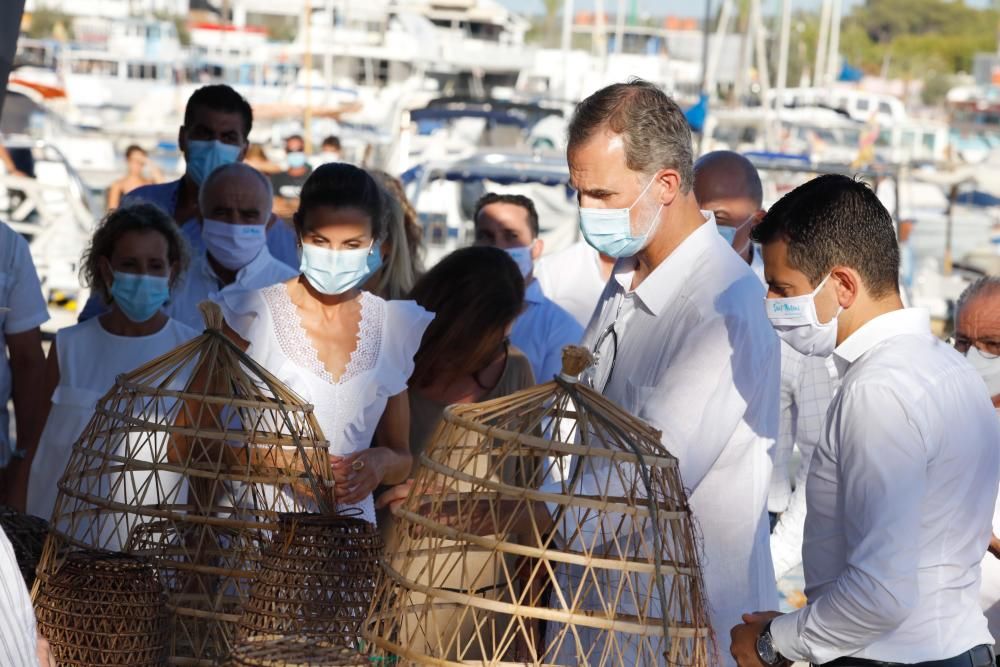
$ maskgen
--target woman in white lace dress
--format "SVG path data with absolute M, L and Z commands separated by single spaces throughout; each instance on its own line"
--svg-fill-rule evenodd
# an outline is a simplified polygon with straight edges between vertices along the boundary
M 315 407 L 315 414 L 331 449 L 337 508 L 358 507 L 368 521 L 376 523 L 371 492 L 380 484 L 398 484 L 408 477 L 412 461 L 408 443 L 409 417 L 407 383 L 414 366 L 413 357 L 433 316 L 413 301 L 386 301 L 359 288 L 381 264 L 384 195 L 369 173 L 347 164 L 335 163 L 316 168 L 302 188 L 299 209 L 293 218 L 302 248 L 301 274 L 290 281 L 260 290 L 226 297 L 222 305 L 231 334 L 253 358 Z

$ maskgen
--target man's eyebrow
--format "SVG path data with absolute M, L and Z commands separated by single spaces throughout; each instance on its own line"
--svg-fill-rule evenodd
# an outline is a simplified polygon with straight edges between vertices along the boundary
M 579 192 L 584 195 L 595 198 L 605 198 L 617 194 L 615 191 L 603 188 L 585 188 L 583 189 L 579 189 Z

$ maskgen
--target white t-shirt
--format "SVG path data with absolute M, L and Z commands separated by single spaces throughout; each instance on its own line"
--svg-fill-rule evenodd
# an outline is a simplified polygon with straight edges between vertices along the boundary
M 6 407 L 12 392 L 12 376 L 6 349 L 6 336 L 23 333 L 39 326 L 49 319 L 46 301 L 42 293 L 38 276 L 34 266 L 28 245 L 24 238 L 6 224 L 0 223 L 0 345 L 5 352 L 0 363 L 0 400 L 2 404 L 0 411 L 0 467 L 7 464 L 13 447 L 9 431 L 9 415 Z

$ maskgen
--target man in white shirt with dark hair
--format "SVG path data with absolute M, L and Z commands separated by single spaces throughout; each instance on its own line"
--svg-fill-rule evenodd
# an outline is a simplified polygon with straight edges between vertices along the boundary
M 271 215 L 272 189 L 269 179 L 253 168 L 242 163 L 233 163 L 216 168 L 200 187 L 199 202 L 203 247 L 192 259 L 191 265 L 172 292 L 171 300 L 165 309 L 168 315 L 199 330 L 205 326 L 197 305 L 206 300 L 218 301 L 230 293 L 260 289 L 291 279 L 298 273 L 285 263 L 273 257 L 268 249 L 266 225 Z
M 807 485 L 808 518 L 805 528 L 803 559 L 808 605 L 790 614 L 745 609 L 744 622 L 731 630 L 731 652 L 741 667 L 775 666 L 797 661 L 840 667 L 919 665 L 926 667 L 992 667 L 992 642 L 979 602 L 980 562 L 987 548 L 1000 470 L 1000 427 L 981 379 L 964 358 L 932 334 L 927 311 L 903 308 L 899 292 L 899 254 L 891 218 L 870 188 L 846 176 L 821 176 L 793 190 L 772 207 L 752 235 L 762 245 L 769 291 L 765 309 L 780 337 L 804 355 L 833 356 L 842 386 L 830 405 L 824 433 L 812 458 Z
M 802 536 L 805 518 L 805 485 L 809 462 L 822 430 L 828 408 L 837 384 L 830 359 L 802 355 L 786 343 L 781 343 L 781 376 L 779 433 L 771 451 L 773 469 L 768 496 L 768 509 L 772 522 L 771 551 L 776 575 L 779 579 L 801 563 Z M 743 155 L 730 151 L 715 151 L 699 157 L 694 166 L 694 191 L 702 208 L 713 212 L 719 232 L 761 280 L 765 282 L 762 254 L 751 240 L 752 229 L 764 215 L 762 184 L 756 167 Z M 801 462 L 793 480 L 790 467 L 793 452 L 798 449 Z

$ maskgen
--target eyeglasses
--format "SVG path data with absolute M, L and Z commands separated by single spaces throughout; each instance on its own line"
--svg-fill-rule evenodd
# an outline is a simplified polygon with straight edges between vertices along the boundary
M 618 337 L 615 328 L 615 322 L 612 322 L 597 339 L 592 350 L 594 361 L 584 379 L 588 386 L 600 392 L 604 390 L 612 378 L 618 350 Z M 607 359 L 610 354 L 610 359 L 606 364 L 601 362 Z
M 959 353 L 966 355 L 971 347 L 976 347 L 986 358 L 993 359 L 1000 357 L 1000 338 L 971 338 L 960 334 L 949 338 L 948 342 L 953 345 Z

